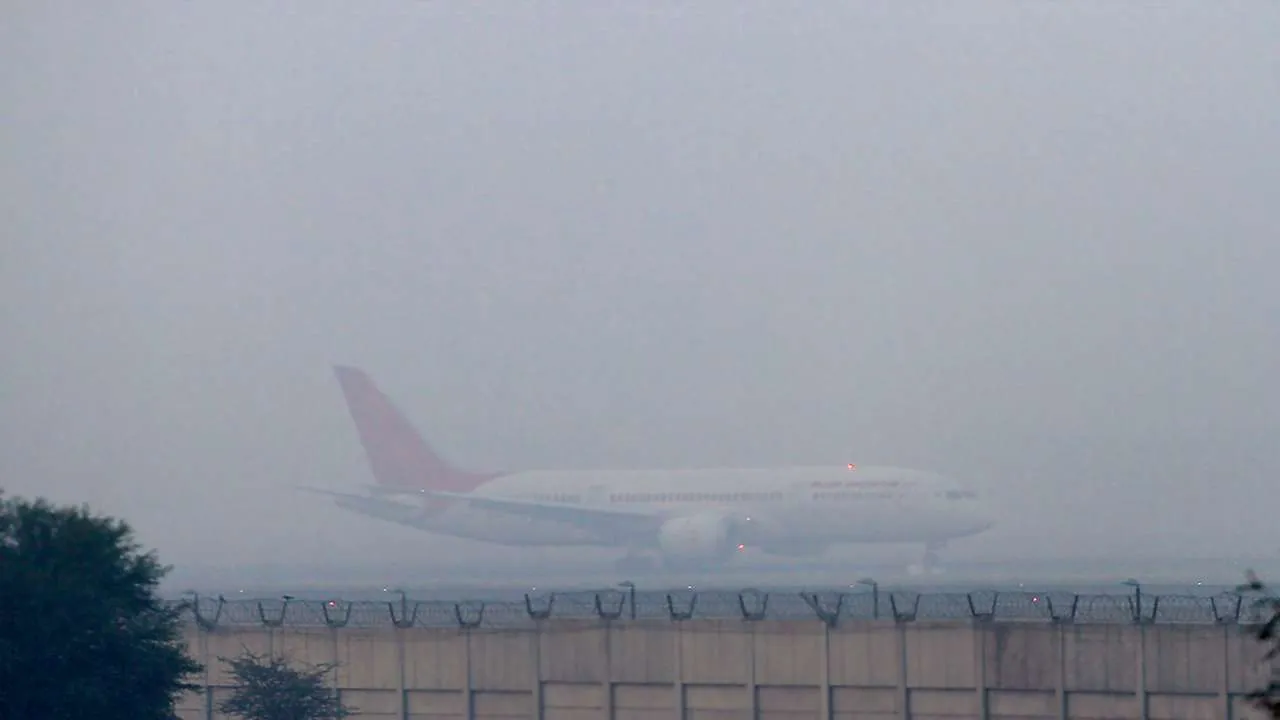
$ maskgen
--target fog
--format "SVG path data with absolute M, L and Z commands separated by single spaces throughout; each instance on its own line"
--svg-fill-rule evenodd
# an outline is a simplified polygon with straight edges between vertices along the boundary
M 124 517 L 171 564 L 411 562 L 461 554 L 551 562 L 563 551 L 495 549 L 353 516 L 290 485 L 351 489 L 372 481 L 330 365 L 363 366 L 395 397 L 441 454 L 474 470 L 854 463 L 928 468 L 968 481 L 1000 506 L 1000 526 L 954 547 L 957 556 L 1273 553 L 1280 545 L 1271 499 L 1280 462 L 1276 267 L 1280 266 L 1280 5 L 1273 2 L 1056 3 L 462 2 L 48 2 L 10 4 L 0 31 L 0 209 L 5 226 L 0 265 L 0 481 L 7 493 L 81 503 Z

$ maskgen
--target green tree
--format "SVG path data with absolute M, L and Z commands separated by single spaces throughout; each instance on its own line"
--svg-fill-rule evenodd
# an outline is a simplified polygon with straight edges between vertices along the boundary
M 235 683 L 228 698 L 218 704 L 218 712 L 248 720 L 339 720 L 352 714 L 353 709 L 345 706 L 327 683 L 326 678 L 337 666 L 333 664 L 310 665 L 300 668 L 294 667 L 283 657 L 258 655 L 246 650 L 240 657 L 232 659 L 219 658 L 229 665 L 229 674 Z
M 154 553 L 140 551 L 126 522 L 96 515 L 83 507 L 57 507 L 44 500 L 9 499 L 0 494 L 0 718 L 132 720 L 171 720 L 174 702 L 183 692 L 199 689 L 185 680 L 202 669 L 187 653 L 178 610 L 168 606 L 157 596 L 157 585 L 169 568 L 160 565 Z
M 1276 659 L 1280 657 L 1280 599 L 1261 581 L 1257 575 L 1250 571 L 1246 583 L 1238 589 L 1242 592 L 1258 596 L 1255 605 L 1268 613 L 1267 618 L 1252 628 L 1253 636 L 1261 642 L 1270 646 L 1263 659 L 1271 668 L 1271 678 L 1267 686 L 1250 693 L 1247 697 L 1252 704 L 1273 718 L 1280 718 L 1280 666 L 1276 666 Z

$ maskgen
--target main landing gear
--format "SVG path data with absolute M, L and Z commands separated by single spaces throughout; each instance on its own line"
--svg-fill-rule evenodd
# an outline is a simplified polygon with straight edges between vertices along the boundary
M 944 543 L 927 543 L 920 563 L 908 566 L 907 570 L 909 575 L 914 576 L 937 575 L 942 573 L 938 552 L 946 547 Z

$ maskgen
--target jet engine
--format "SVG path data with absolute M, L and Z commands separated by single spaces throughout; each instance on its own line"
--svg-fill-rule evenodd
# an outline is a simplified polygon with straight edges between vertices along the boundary
M 738 550 L 738 541 L 734 534 L 734 524 L 729 518 L 719 515 L 704 514 L 670 519 L 660 529 L 658 538 L 660 550 L 664 556 L 686 560 L 709 561 L 721 559 L 731 555 Z

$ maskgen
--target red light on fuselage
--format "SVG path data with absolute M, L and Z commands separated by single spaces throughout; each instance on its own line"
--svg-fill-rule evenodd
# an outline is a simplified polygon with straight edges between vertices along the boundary
M 848 463 L 847 466 L 848 470 L 855 470 L 856 468 L 855 464 L 851 463 Z
M 737 545 L 737 549 L 740 553 L 741 552 L 745 550 L 745 544 L 739 544 Z

